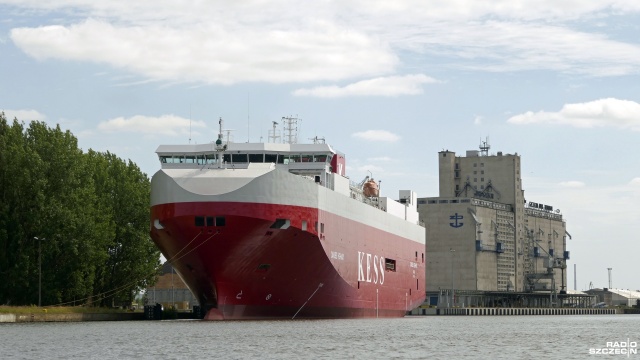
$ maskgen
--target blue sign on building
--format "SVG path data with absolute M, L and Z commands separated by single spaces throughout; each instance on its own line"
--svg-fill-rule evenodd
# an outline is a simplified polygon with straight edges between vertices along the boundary
M 462 227 L 463 226 L 463 222 L 458 221 L 463 219 L 463 216 L 458 214 L 459 213 L 455 213 L 455 214 L 450 216 L 450 220 L 454 220 L 454 222 L 450 223 L 450 226 L 456 228 Z

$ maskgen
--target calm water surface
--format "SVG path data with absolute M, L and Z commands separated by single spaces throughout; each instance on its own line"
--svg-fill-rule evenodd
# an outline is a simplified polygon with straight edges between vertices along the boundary
M 640 315 L 576 315 L 572 316 L 497 316 L 475 317 L 466 316 L 412 317 L 397 319 L 265 321 L 206 322 L 202 321 L 157 321 L 0 324 L 0 359 L 256 359 L 421 359 L 466 358 L 489 359 L 574 359 L 597 358 L 604 355 L 589 355 L 589 348 L 606 348 L 606 342 L 625 341 L 640 342 Z M 608 355 L 608 358 L 628 359 L 627 355 Z M 640 359 L 640 355 L 629 356 Z

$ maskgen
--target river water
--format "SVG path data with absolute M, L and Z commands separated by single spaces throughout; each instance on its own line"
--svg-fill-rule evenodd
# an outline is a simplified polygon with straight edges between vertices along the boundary
M 194 320 L 107 322 L 31 323 L 0 324 L 0 358 L 5 359 L 262 359 L 423 359 L 463 358 L 486 359 L 581 359 L 605 356 L 589 353 L 591 349 L 624 349 L 632 352 L 640 341 L 640 315 L 570 315 L 565 316 L 418 316 L 395 319 L 250 321 L 210 322 Z M 609 358 L 640 358 L 640 355 L 608 355 Z

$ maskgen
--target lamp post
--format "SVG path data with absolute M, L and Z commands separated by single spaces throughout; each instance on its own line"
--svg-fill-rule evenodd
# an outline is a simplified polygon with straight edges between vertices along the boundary
M 39 282 L 38 301 L 38 307 L 41 307 L 41 241 L 45 240 L 47 239 L 43 238 L 34 237 L 34 239 L 38 241 L 39 247 L 38 245 L 39 257 L 39 262 L 38 260 L 39 266 Z
M 452 306 L 450 307 L 454 307 L 455 306 L 454 287 L 454 256 L 455 250 L 451 248 L 450 247 L 451 259 L 451 304 Z

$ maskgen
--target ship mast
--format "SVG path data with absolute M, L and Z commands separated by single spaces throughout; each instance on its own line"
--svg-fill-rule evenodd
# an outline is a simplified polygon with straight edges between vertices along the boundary
M 227 144 L 223 144 L 223 131 L 222 127 L 223 125 L 223 121 L 221 117 L 219 119 L 219 131 L 218 138 L 215 142 L 215 148 L 217 152 L 216 158 L 217 156 L 218 167 L 221 168 L 222 166 L 223 153 L 226 149 L 227 148 Z
M 274 121 L 272 121 L 272 125 L 273 129 L 269 131 L 268 142 L 277 143 L 277 141 L 280 137 L 280 136 L 276 128 L 278 124 L 278 122 Z
M 296 144 L 298 141 L 298 122 L 303 120 L 298 118 L 290 116 L 291 117 L 282 117 L 283 126 L 286 133 L 285 138 L 286 139 L 285 143 L 292 144 Z

